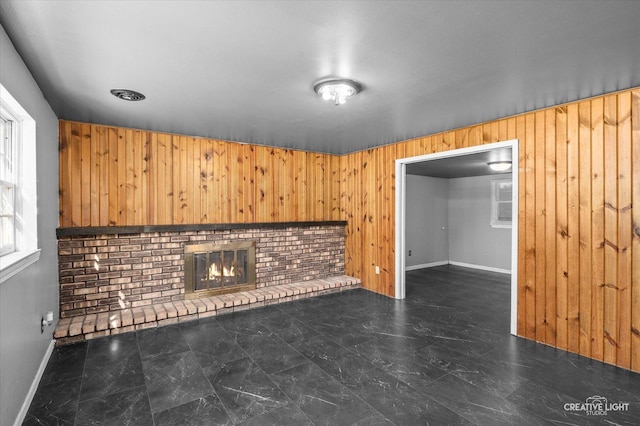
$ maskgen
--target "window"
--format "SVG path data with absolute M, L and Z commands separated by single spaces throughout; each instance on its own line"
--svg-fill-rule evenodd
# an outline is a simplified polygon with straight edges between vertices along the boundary
M 15 136 L 12 131 L 15 129 L 14 120 L 8 120 L 9 116 L 3 109 L 0 113 L 0 231 L 1 235 L 0 242 L 0 255 L 4 255 L 15 251 L 15 185 L 16 179 L 14 171 L 15 158 L 14 154 L 15 150 L 14 146 Z
M 0 83 L 0 278 L 0 282 L 4 281 L 37 260 L 39 256 L 37 245 L 36 160 L 35 122 L 26 111 Z
M 491 226 L 497 228 L 510 228 L 512 224 L 512 179 L 496 179 L 491 181 L 492 189 L 492 199 Z

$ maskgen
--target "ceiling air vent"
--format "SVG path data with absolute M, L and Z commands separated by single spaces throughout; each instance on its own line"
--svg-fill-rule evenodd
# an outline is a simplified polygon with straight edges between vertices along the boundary
M 126 89 L 113 89 L 109 92 L 120 99 L 128 101 L 140 101 L 145 99 L 145 95 L 141 93 L 132 90 Z

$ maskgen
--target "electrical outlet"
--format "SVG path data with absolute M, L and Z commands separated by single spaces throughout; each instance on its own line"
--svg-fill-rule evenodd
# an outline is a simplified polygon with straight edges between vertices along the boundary
M 379 266 L 375 266 L 375 272 L 376 274 L 380 274 L 380 268 Z
M 408 252 L 408 256 L 412 256 L 412 250 L 409 250 Z

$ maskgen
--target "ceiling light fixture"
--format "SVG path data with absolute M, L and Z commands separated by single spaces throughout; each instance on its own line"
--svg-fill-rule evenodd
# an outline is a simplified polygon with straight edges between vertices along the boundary
M 512 164 L 511 161 L 497 161 L 495 162 L 489 162 L 488 165 L 492 170 L 499 172 L 503 172 L 511 168 Z
M 362 86 L 358 83 L 352 80 L 337 78 L 330 78 L 318 81 L 314 86 L 314 91 L 325 100 L 333 101 L 336 106 L 346 103 L 346 100 L 354 96 L 362 90 Z
M 126 89 L 113 89 L 109 92 L 118 98 L 127 101 L 140 101 L 146 98 L 143 94 L 132 90 Z

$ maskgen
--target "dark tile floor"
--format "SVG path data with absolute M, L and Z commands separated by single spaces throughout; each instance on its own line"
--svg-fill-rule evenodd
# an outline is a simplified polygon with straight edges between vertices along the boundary
M 509 335 L 509 279 L 504 275 L 448 266 L 408 273 L 407 300 L 397 301 L 361 289 L 203 320 L 126 334 L 55 349 L 24 423 L 28 425 L 280 425 L 416 425 L 420 424 L 537 425 L 640 424 L 640 375 Z M 605 416 L 565 410 L 565 404 L 584 402 L 592 396 L 606 397 L 609 403 L 629 402 L 627 411 L 608 411 Z

